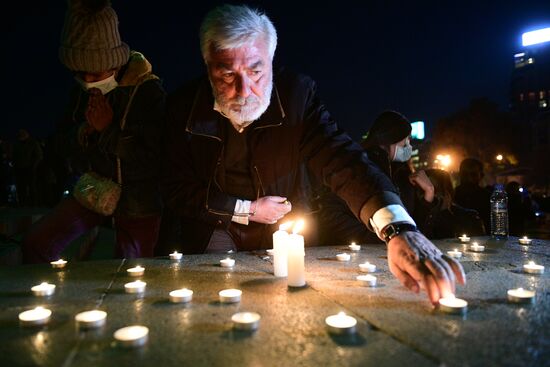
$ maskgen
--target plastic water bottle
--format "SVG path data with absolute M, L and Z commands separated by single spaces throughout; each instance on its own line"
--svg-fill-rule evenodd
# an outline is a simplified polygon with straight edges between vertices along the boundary
M 502 184 L 496 184 L 490 198 L 491 212 L 491 235 L 494 240 L 508 240 L 508 201 L 507 194 Z

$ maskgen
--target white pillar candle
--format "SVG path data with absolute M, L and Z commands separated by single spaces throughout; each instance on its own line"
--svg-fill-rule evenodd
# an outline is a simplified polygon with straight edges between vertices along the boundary
M 518 239 L 519 243 L 523 245 L 530 245 L 532 243 L 532 239 L 530 239 L 526 236 L 522 236 L 524 237 Z
M 258 313 L 252 312 L 239 312 L 232 315 L 232 321 L 235 329 L 242 330 L 246 330 L 250 331 L 255 330 L 259 327 L 259 324 L 261 317 Z
M 455 249 L 451 251 L 447 251 L 447 254 L 452 257 L 458 259 L 460 259 L 462 256 L 462 252 L 458 251 L 458 249 Z
M 192 301 L 193 291 L 186 288 L 182 288 L 182 289 L 175 290 L 170 292 L 169 294 L 170 300 L 172 303 L 186 303 Z
M 463 235 L 459 237 L 459 238 L 462 243 L 466 243 L 470 242 L 470 237 L 469 237 L 465 234 L 463 234 Z
M 301 287 L 306 285 L 305 277 L 305 266 L 304 259 L 305 255 L 304 244 L 304 237 L 298 234 L 305 223 L 301 220 L 293 227 L 293 233 L 289 235 L 288 242 L 288 287 Z
M 537 264 L 533 261 L 529 261 L 528 264 L 523 265 L 524 272 L 534 274 L 543 274 L 544 272 L 545 267 L 543 265 L 539 265 Z
M 114 334 L 114 337 L 120 345 L 127 347 L 136 347 L 144 345 L 148 339 L 149 330 L 146 326 L 135 325 L 117 329 Z
M 369 274 L 365 275 L 360 275 L 355 278 L 364 286 L 375 287 L 377 282 L 377 277 Z
M 376 265 L 372 264 L 371 263 L 367 261 L 367 262 L 360 264 L 359 265 L 360 271 L 363 272 L 367 273 L 371 273 L 376 271 Z
M 273 256 L 274 276 L 279 277 L 288 277 L 288 255 L 289 237 L 289 233 L 286 231 L 292 226 L 293 222 L 287 222 L 280 225 L 278 230 L 273 233 Z
M 484 252 L 486 246 L 480 245 L 476 242 L 472 242 L 474 243 L 470 246 L 470 250 L 474 252 Z
M 40 284 L 32 287 L 31 290 L 35 296 L 48 296 L 52 295 L 55 291 L 56 286 L 54 284 L 50 284 L 46 282 L 44 282 Z
M 18 316 L 19 319 L 22 326 L 37 326 L 46 324 L 49 322 L 52 312 L 51 310 L 41 307 L 36 307 L 36 308 L 22 312 Z
M 58 268 L 56 269 L 64 268 L 66 266 L 67 262 L 66 260 L 60 259 L 55 261 L 50 262 L 52 268 Z
M 169 254 L 169 258 L 172 260 L 181 260 L 182 256 L 182 253 L 180 253 L 175 250 L 173 253 Z
M 127 271 L 128 275 L 136 277 L 141 276 L 143 276 L 145 269 L 145 268 L 138 265 L 138 266 L 131 268 L 127 269 Z
M 352 251 L 356 251 L 354 252 L 360 251 L 361 247 L 362 246 L 358 245 L 354 242 L 353 242 L 348 246 L 351 252 Z
M 219 301 L 222 303 L 235 303 L 240 302 L 242 293 L 242 291 L 238 289 L 226 289 L 219 292 Z
M 142 293 L 145 291 L 146 285 L 147 283 L 140 280 L 136 280 L 138 281 L 130 282 L 125 284 L 125 289 L 126 293 Z
M 235 264 L 235 260 L 230 258 L 226 258 L 221 260 L 220 261 L 220 266 L 223 267 L 228 268 L 232 268 Z
M 84 328 L 89 329 L 94 328 L 98 328 L 105 325 L 107 314 L 106 312 L 99 310 L 92 310 L 88 311 L 82 312 L 75 315 L 75 320 L 77 324 L 80 328 Z
M 337 254 L 336 257 L 338 261 L 346 262 L 350 260 L 351 259 L 351 255 L 347 253 L 339 253 L 341 254 Z
M 347 315 L 343 312 L 341 312 L 335 315 L 328 316 L 325 320 L 326 325 L 328 326 L 329 332 L 336 334 L 350 334 L 355 332 L 357 321 L 354 317 Z
M 507 291 L 508 300 L 511 302 L 520 303 L 527 303 L 532 302 L 535 298 L 536 292 L 531 290 L 526 290 L 522 288 L 518 288 L 516 289 L 511 289 Z
M 467 311 L 468 302 L 464 300 L 457 298 L 452 294 L 448 296 L 439 300 L 439 309 L 444 312 L 449 313 L 463 313 Z

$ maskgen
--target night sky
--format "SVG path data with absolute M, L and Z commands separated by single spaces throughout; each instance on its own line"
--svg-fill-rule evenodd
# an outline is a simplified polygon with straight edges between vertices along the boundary
M 521 49 L 521 36 L 523 32 L 550 25 L 550 1 L 526 1 L 457 2 L 447 5 L 416 1 L 390 2 L 329 1 L 329 5 L 295 0 L 291 1 L 256 1 L 247 3 L 265 11 L 277 28 L 279 41 L 274 63 L 309 75 L 317 81 L 320 94 L 333 115 L 353 138 L 359 138 L 380 111 L 389 108 L 399 110 L 412 120 L 423 119 L 431 127 L 438 119 L 466 106 L 472 98 L 487 97 L 506 109 L 508 104 L 509 84 L 513 63 L 513 54 Z M 0 136 L 12 141 L 18 128 L 25 127 L 35 136 L 44 137 L 51 133 L 65 105 L 73 76 L 58 62 L 57 53 L 66 4 L 63 0 L 11 3 L 9 12 L 4 12 L 2 28 L 3 113 Z M 211 7 L 224 2 L 206 1 L 165 1 L 113 0 L 113 6 L 118 13 L 122 38 L 131 48 L 145 53 L 168 92 L 205 71 L 199 49 L 198 30 L 202 18 Z

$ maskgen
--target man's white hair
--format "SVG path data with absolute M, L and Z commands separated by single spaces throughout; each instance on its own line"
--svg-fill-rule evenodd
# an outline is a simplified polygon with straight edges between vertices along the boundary
M 223 5 L 213 9 L 207 14 L 200 27 L 200 42 L 203 59 L 208 63 L 210 50 L 212 46 L 215 50 L 225 50 L 238 48 L 252 43 L 259 37 L 263 37 L 267 44 L 270 58 L 272 61 L 277 44 L 277 36 L 275 28 L 270 19 L 263 13 L 258 10 L 249 7 L 245 5 Z

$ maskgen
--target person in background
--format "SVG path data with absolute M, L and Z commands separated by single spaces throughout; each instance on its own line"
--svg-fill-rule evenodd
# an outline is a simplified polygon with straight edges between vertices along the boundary
M 190 253 L 218 252 L 271 247 L 271 237 L 276 223 L 287 217 L 299 195 L 308 189 L 302 179 L 306 169 L 347 203 L 353 213 L 387 242 L 389 269 L 406 287 L 417 292 L 423 287 L 434 304 L 441 298 L 454 292 L 455 282 L 464 283 L 465 279 L 461 264 L 444 254 L 420 233 L 403 206 L 389 178 L 371 163 L 358 144 L 339 128 L 318 96 L 315 84 L 309 77 L 283 69 L 275 71 L 272 67 L 278 37 L 273 24 L 265 14 L 246 6 L 223 5 L 210 11 L 201 24 L 200 40 L 207 76 L 190 82 L 175 91 L 168 99 L 166 140 L 163 162 L 163 195 L 166 205 L 180 217 L 185 241 L 183 251 Z
M 466 158 L 461 162 L 459 170 L 460 183 L 455 189 L 454 201 L 459 205 L 465 208 L 473 209 L 477 211 L 484 223 L 485 228 L 488 232 L 490 228 L 490 198 L 491 192 L 485 188 L 479 186 L 484 175 L 483 164 L 478 159 L 472 158 Z
M 66 118 L 60 126 L 59 133 L 74 166 L 78 162 L 83 163 L 82 171 L 90 170 L 96 174 L 121 184 L 121 195 L 113 215 L 116 234 L 115 256 L 129 258 L 152 256 L 157 239 L 161 215 L 161 199 L 158 187 L 160 139 L 164 120 L 165 104 L 165 93 L 157 77 L 153 74 L 151 65 L 142 54 L 133 51 L 121 40 L 118 28 L 118 17 L 108 1 L 69 1 L 59 52 L 60 60 L 75 77 L 76 83 Z M 27 263 L 45 262 L 58 259 L 64 248 L 73 240 L 110 218 L 84 206 L 72 196 L 68 196 L 49 214 L 40 220 L 23 240 L 23 260 Z
M 511 181 L 504 186 L 508 196 L 508 206 L 509 234 L 515 236 L 522 236 L 526 235 L 527 225 L 528 221 L 534 218 L 534 210 L 532 201 L 526 189 L 522 188 L 519 183 L 515 181 Z

